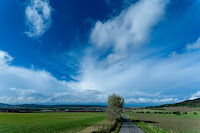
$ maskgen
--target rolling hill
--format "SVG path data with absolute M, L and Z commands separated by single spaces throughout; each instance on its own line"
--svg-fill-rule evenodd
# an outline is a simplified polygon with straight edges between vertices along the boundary
M 188 107 L 200 107 L 200 98 L 192 100 L 188 100 L 181 102 L 173 104 L 165 104 L 157 107 L 185 107 L 183 106 Z

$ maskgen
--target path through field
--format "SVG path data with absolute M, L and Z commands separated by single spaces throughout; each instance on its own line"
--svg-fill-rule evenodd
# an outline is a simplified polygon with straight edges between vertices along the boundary
M 119 133 L 146 133 L 143 131 L 138 127 L 134 124 L 123 114 L 123 122 L 120 130 Z

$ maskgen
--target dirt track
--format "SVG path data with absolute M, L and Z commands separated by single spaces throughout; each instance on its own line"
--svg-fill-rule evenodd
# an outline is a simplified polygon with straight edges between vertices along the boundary
M 123 122 L 120 130 L 119 133 L 146 133 L 143 131 L 138 127 L 134 124 L 123 114 Z

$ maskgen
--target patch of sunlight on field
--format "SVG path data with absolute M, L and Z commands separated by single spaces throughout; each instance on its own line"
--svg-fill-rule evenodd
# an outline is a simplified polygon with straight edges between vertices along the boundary
M 175 114 L 152 114 L 140 113 L 136 113 L 136 111 L 132 112 L 126 112 L 126 114 L 133 117 L 138 120 L 143 121 L 151 125 L 155 126 L 159 128 L 165 129 L 169 131 L 182 132 L 200 132 L 200 111 L 196 111 L 195 112 L 197 112 L 197 115 L 194 115 L 194 112 L 188 112 L 188 114 L 177 115 Z
M 21 133 L 26 132 L 31 133 L 36 132 L 41 133 L 41 132 L 45 133 L 54 132 L 58 133 L 67 132 L 77 132 L 97 123 L 106 121 L 106 117 L 105 113 L 95 112 L 90 113 L 88 112 L 80 112 L 82 113 L 76 112 L 60 112 L 56 113 L 0 113 L 0 132 Z

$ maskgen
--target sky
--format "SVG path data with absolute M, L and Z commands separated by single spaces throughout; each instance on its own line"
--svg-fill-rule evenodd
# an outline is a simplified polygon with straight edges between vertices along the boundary
M 115 93 L 121 96 L 125 99 L 125 105 L 137 106 L 148 105 L 157 105 L 180 102 L 185 100 L 199 98 L 200 94 L 200 0 L 94 0 L 75 0 L 71 1 L 57 0 L 5 0 L 0 2 L 0 103 L 17 104 L 93 104 L 106 105 L 108 95 Z

